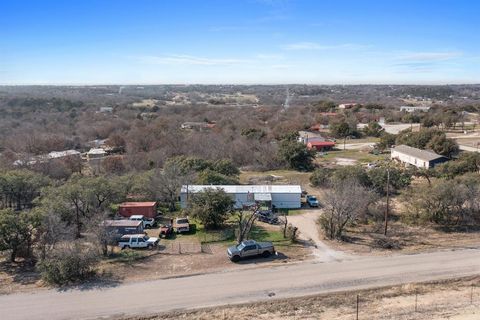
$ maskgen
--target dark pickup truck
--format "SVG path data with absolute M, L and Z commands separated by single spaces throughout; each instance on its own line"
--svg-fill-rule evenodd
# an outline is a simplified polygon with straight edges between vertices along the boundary
M 274 245 L 270 242 L 257 242 L 253 240 L 244 240 L 239 245 L 230 247 L 227 250 L 227 254 L 229 258 L 232 262 L 238 262 L 243 258 L 257 256 L 261 256 L 266 258 L 270 256 L 275 253 Z

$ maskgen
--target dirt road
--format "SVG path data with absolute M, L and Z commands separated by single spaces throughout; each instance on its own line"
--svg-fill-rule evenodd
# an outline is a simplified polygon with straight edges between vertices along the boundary
M 304 263 L 268 268 L 251 269 L 232 272 L 215 273 L 179 278 L 142 282 L 103 288 L 87 288 L 64 291 L 51 290 L 28 294 L 23 293 L 0 296 L 0 308 L 2 315 L 12 320 L 21 319 L 68 319 L 86 319 L 99 317 L 156 313 L 176 309 L 184 309 L 300 296 L 311 294 L 364 288 L 471 275 L 480 273 L 480 249 L 466 249 L 462 250 L 399 256 L 361 258 L 351 261 L 316 263 Z
M 300 232 L 300 238 L 304 240 L 311 241 L 314 246 L 312 250 L 315 260 L 322 262 L 339 261 L 347 259 L 353 259 L 353 257 L 343 252 L 335 250 L 326 245 L 320 238 L 317 221 L 321 214 L 321 209 L 310 209 L 298 215 L 288 217 L 288 222 L 297 227 Z

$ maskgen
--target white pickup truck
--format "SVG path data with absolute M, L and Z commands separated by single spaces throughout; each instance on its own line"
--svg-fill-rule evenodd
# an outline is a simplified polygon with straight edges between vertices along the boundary
M 129 217 L 129 220 L 138 221 L 142 221 L 143 227 L 145 229 L 154 227 L 155 221 L 153 218 L 148 218 L 142 215 L 133 215 Z
M 133 234 L 129 235 L 126 235 L 122 236 L 118 243 L 118 245 L 121 249 L 134 248 L 145 248 L 152 249 L 153 247 L 158 245 L 159 239 L 154 237 L 150 237 L 146 235 L 142 234 Z

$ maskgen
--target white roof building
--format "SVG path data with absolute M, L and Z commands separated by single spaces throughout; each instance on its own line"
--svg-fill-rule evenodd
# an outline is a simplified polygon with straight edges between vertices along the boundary
M 88 159 L 96 158 L 100 158 L 105 156 L 106 155 L 106 151 L 104 149 L 100 148 L 91 148 L 87 153 L 87 154 Z
M 73 150 L 67 150 L 63 151 L 54 151 L 50 152 L 47 156 L 47 158 L 51 159 L 55 159 L 73 156 L 81 156 L 81 154 L 79 151 Z
M 396 160 L 406 165 L 411 165 L 415 166 L 419 168 L 431 168 L 438 164 L 448 161 L 448 158 L 430 151 L 416 148 L 405 145 L 400 145 L 391 149 L 391 159 Z
M 244 206 L 249 206 L 259 202 L 268 202 L 277 208 L 301 208 L 301 195 L 302 191 L 300 185 L 183 185 L 180 194 L 182 209 L 187 206 L 189 197 L 193 196 L 197 193 L 203 192 L 207 189 L 221 189 L 226 193 L 232 196 L 233 200 L 235 200 L 235 208 L 241 208 Z
M 427 112 L 431 109 L 430 108 L 429 106 L 401 106 L 400 109 L 400 111 L 403 111 L 411 113 L 416 111 Z

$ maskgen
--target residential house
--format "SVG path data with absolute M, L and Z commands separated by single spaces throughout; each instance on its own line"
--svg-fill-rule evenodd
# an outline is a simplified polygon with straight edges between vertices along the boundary
M 420 149 L 404 145 L 400 145 L 391 149 L 391 159 L 398 161 L 406 165 L 411 165 L 415 166 L 419 168 L 431 168 L 438 164 L 448 161 L 448 158 L 430 151 Z

